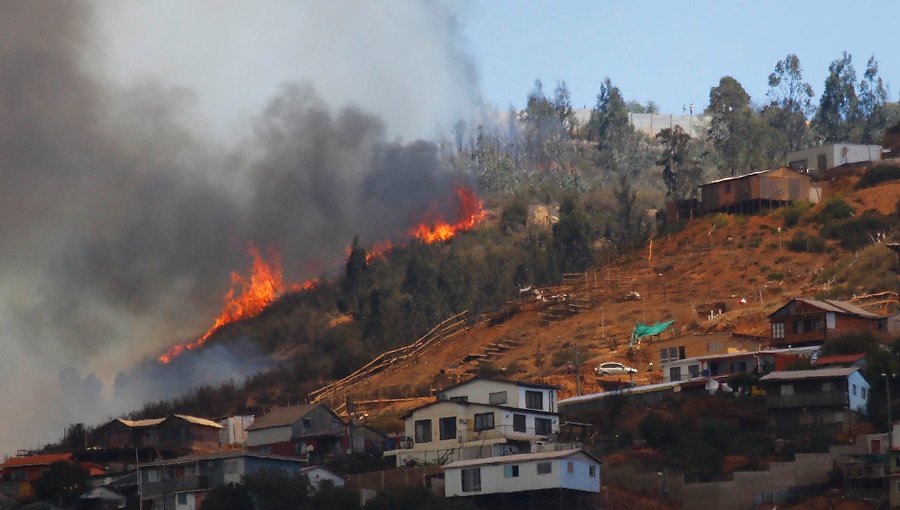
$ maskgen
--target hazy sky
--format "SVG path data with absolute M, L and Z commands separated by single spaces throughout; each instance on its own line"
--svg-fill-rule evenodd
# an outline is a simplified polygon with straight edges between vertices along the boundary
M 465 41 L 480 72 L 482 92 L 486 100 L 504 109 L 511 103 L 521 107 L 536 78 L 543 80 L 545 92 L 552 92 L 558 78 L 567 81 L 575 107 L 593 106 L 603 77 L 608 75 L 628 100 L 656 101 L 664 113 L 681 113 L 682 105 L 693 102 L 698 110 L 707 105 L 709 90 L 724 75 L 733 75 L 759 104 L 765 100 L 768 76 L 776 62 L 791 52 L 798 56 L 817 97 L 821 93 L 828 66 L 844 49 L 851 53 L 858 77 L 862 77 L 867 59 L 875 54 L 883 79 L 892 86 L 890 99 L 896 101 L 900 78 L 900 55 L 896 50 L 898 39 L 896 22 L 900 17 L 900 2 L 776 1 L 722 1 L 702 0 L 686 2 L 658 1 L 604 2 L 593 0 L 557 1 L 526 1 L 498 0 L 473 2 L 462 18 Z

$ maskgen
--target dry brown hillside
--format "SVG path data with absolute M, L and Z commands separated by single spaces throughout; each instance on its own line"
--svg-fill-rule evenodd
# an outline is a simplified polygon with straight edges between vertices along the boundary
M 355 401 L 395 400 L 387 405 L 361 404 L 360 409 L 368 409 L 372 418 L 386 411 L 392 417 L 424 400 L 401 401 L 408 397 L 428 397 L 432 390 L 459 380 L 477 367 L 477 360 L 463 364 L 468 356 L 488 353 L 484 360 L 510 378 L 548 382 L 562 387 L 561 399 L 575 394 L 575 373 L 560 352 L 571 348 L 577 341 L 582 361 L 581 369 L 584 393 L 600 390 L 591 369 L 602 361 L 620 361 L 639 368 L 635 382 L 646 382 L 645 363 L 640 350 L 635 358 L 627 356 L 625 338 L 637 322 L 678 321 L 662 337 L 691 332 L 728 331 L 764 336 L 769 332 L 766 316 L 792 296 L 810 296 L 827 289 L 828 279 L 824 277 L 843 261 L 858 255 L 841 250 L 832 240 L 829 253 L 798 253 L 787 250 L 788 238 L 813 226 L 785 227 L 778 210 L 764 215 L 752 216 L 713 215 L 699 218 L 674 235 L 654 240 L 625 258 L 606 263 L 582 276 L 577 283 L 545 290 L 544 298 L 565 294 L 579 312 L 559 320 L 545 321 L 549 305 L 529 293 L 519 302 L 511 305 L 507 314 L 460 332 L 446 341 L 432 345 L 402 361 L 340 389 L 322 400 L 338 406 L 349 396 Z M 859 210 L 873 208 L 890 213 L 900 196 L 900 183 L 887 183 L 874 188 L 852 192 L 848 186 L 836 191 Z M 708 310 L 723 307 L 727 310 L 720 316 L 709 319 Z M 399 420 L 384 419 L 382 425 L 399 426 Z M 889 257 L 887 248 L 875 255 Z M 620 339 L 615 346 L 609 339 Z

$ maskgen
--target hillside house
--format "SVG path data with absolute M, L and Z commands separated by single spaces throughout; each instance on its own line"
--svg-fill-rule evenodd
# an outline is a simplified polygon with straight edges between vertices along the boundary
M 820 344 L 830 337 L 838 336 L 845 333 L 866 331 L 876 333 L 885 327 L 885 321 L 879 316 L 851 303 L 833 300 L 820 300 L 804 298 L 794 298 L 769 316 L 771 328 L 771 344 L 777 347 Z
M 104 469 L 91 463 L 77 462 L 72 453 L 59 453 L 57 454 L 46 454 L 16 457 L 8 458 L 0 467 L 0 492 L 20 502 L 32 501 L 36 496 L 34 484 L 52 464 L 63 462 L 79 466 L 90 475 L 102 474 Z
M 385 452 L 385 456 L 396 456 L 397 467 L 413 464 L 439 464 L 459 460 L 538 451 L 543 443 L 554 442 L 559 438 L 560 420 L 556 410 L 558 388 L 548 385 L 525 382 L 515 382 L 477 377 L 437 392 L 437 401 L 415 408 L 403 417 L 405 437 L 397 449 Z
M 845 143 L 841 144 L 830 144 L 792 152 L 787 155 L 788 167 L 801 172 L 811 172 L 818 173 L 841 165 L 861 162 L 878 161 L 882 159 L 882 145 L 868 145 Z
M 513 455 L 496 457 L 455 461 L 444 466 L 445 478 L 445 497 L 473 496 L 547 490 L 563 490 L 599 493 L 601 484 L 600 475 L 600 461 L 588 453 L 578 449 Z
M 158 448 L 177 450 L 215 450 L 219 444 L 219 436 L 223 426 L 211 420 L 186 415 L 174 414 L 164 418 L 138 420 L 114 419 L 98 428 L 95 434 L 96 446 L 113 449 Z
M 702 356 L 746 352 L 758 349 L 760 344 L 760 339 L 752 336 L 727 333 L 714 333 L 710 334 L 687 334 L 651 342 L 646 348 L 654 368 L 663 372 L 663 378 L 671 364 L 679 361 Z
M 808 175 L 786 167 L 756 172 L 739 176 L 721 179 L 700 185 L 701 212 L 755 213 L 764 208 L 772 208 L 799 201 L 818 201 L 818 195 L 811 192 L 811 179 Z
M 225 453 L 187 456 L 144 464 L 138 466 L 141 490 L 141 508 L 152 508 L 182 510 L 197 510 L 209 490 L 228 483 L 239 483 L 243 476 L 255 473 L 262 470 L 280 470 L 292 475 L 299 473 L 301 469 L 301 459 L 244 451 L 234 451 Z
M 818 351 L 818 347 L 762 350 L 707 356 L 703 356 L 674 361 L 664 365 L 663 376 L 665 382 L 680 381 L 685 381 L 702 377 L 709 377 L 728 376 L 743 373 L 765 374 L 774 371 L 785 370 L 799 361 L 803 358 L 809 359 L 814 353 Z
M 383 449 L 384 437 L 367 427 L 347 424 L 324 404 L 319 403 L 272 409 L 269 413 L 255 419 L 253 423 L 245 429 L 247 433 L 246 447 L 250 450 L 278 455 L 302 457 L 311 462 L 318 462 L 332 457 L 345 455 L 349 451 L 360 453 Z
M 444 389 L 437 393 L 438 400 L 449 400 L 502 406 L 548 412 L 556 412 L 556 406 L 558 387 L 544 384 L 527 382 L 519 382 L 479 377 L 475 377 Z
M 766 375 L 759 379 L 759 383 L 766 393 L 766 410 L 772 426 L 789 429 L 810 428 L 829 428 L 846 432 L 850 431 L 854 418 L 854 413 L 866 415 L 871 386 L 860 373 L 858 367 L 830 367 L 814 370 L 778 371 Z

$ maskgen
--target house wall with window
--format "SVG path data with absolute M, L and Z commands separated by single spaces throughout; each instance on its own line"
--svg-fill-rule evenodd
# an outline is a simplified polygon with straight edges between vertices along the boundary
M 876 333 L 885 328 L 885 321 L 877 315 L 846 302 L 831 300 L 817 300 L 801 298 L 794 298 L 769 316 L 772 346 L 815 344 L 824 342 L 827 338 L 850 332 L 868 331 Z
M 807 171 L 820 172 L 844 164 L 868 161 L 877 161 L 881 160 L 882 145 L 844 144 L 829 144 L 823 146 L 792 152 L 787 155 L 790 167 L 799 171 Z
M 735 335 L 728 333 L 715 333 L 713 334 L 688 334 L 653 342 L 647 347 L 647 351 L 651 358 L 650 360 L 656 368 L 661 369 L 674 362 L 686 359 L 709 355 L 716 355 L 757 350 L 760 342 L 758 338 L 747 336 Z
M 451 497 L 520 492 L 553 489 L 565 489 L 597 493 L 600 489 L 600 462 L 580 450 L 566 450 L 568 451 L 516 455 L 455 462 L 445 465 L 445 496 Z
M 461 459 L 469 459 L 492 455 L 506 454 L 530 448 L 531 442 L 551 440 L 558 435 L 560 423 L 559 414 L 501 406 L 445 400 L 415 409 L 403 419 L 405 434 L 411 441 L 403 448 L 386 452 L 385 455 L 397 455 L 397 466 L 402 466 L 411 461 L 422 463 L 440 463 Z M 510 442 L 516 445 L 505 448 Z
M 463 400 L 474 403 L 497 405 L 550 412 L 556 412 L 557 390 L 554 386 L 521 382 L 503 381 L 479 378 L 475 378 L 442 391 L 438 395 L 439 399 L 454 400 Z

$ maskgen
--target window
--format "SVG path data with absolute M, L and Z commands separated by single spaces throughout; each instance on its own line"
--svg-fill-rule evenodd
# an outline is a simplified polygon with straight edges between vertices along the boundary
M 866 399 L 867 397 L 867 388 L 863 387 L 861 387 L 861 397 L 862 399 Z
M 552 432 L 552 420 L 545 418 L 535 418 L 535 434 L 540 435 L 550 435 Z
M 456 421 L 456 417 L 445 417 L 439 419 L 439 432 L 441 440 L 456 439 L 456 427 L 457 423 Z
M 685 359 L 685 346 L 679 346 L 677 347 L 673 347 L 660 349 L 660 360 L 661 364 L 671 363 L 680 359 Z
M 197 472 L 197 465 L 195 464 L 190 464 L 192 465 L 187 465 L 185 468 L 185 475 L 191 476 L 199 474 Z
M 686 355 L 685 346 L 679 346 L 678 349 L 678 359 L 685 359 Z
M 742 362 L 733 362 L 732 365 L 732 373 L 745 373 L 747 370 L 747 366 L 746 362 L 740 361 Z
M 552 473 L 552 462 L 541 462 L 537 464 L 537 474 L 539 475 Z
M 793 384 L 782 384 L 780 387 L 780 394 L 783 395 L 793 395 L 794 393 L 794 388 Z
M 596 477 L 597 475 L 597 466 L 593 465 L 590 465 L 589 468 L 589 477 Z
M 534 409 L 543 410 L 543 392 L 539 391 L 532 391 L 526 390 L 526 409 Z
M 463 469 L 461 472 L 462 492 L 466 492 L 481 491 L 481 485 L 480 468 L 473 468 L 471 469 Z
M 772 339 L 784 339 L 785 337 L 784 322 L 778 322 L 776 323 L 772 323 L 771 327 L 772 329 Z
M 519 465 L 508 465 L 504 467 L 504 478 L 512 478 L 519 477 Z
M 460 402 L 464 403 L 468 402 L 468 400 L 467 396 L 456 396 L 454 397 L 450 397 L 450 401 Z
M 237 474 L 237 460 L 229 460 L 224 462 L 223 466 L 223 470 L 224 474 Z
M 304 430 L 308 430 L 312 428 L 312 424 L 311 419 L 307 418 L 303 418 L 302 421 L 302 426 Z
M 513 430 L 517 432 L 526 432 L 526 416 L 519 414 L 513 414 Z
M 147 472 L 147 479 L 148 483 L 155 483 L 160 481 L 160 471 L 157 469 L 152 469 Z
M 724 351 L 724 344 L 719 342 L 715 342 L 713 343 L 708 343 L 706 349 L 707 347 L 707 353 L 715 353 Z
M 698 378 L 700 375 L 700 366 L 698 365 L 690 365 L 688 368 L 689 373 L 691 379 Z
M 417 420 L 415 423 L 415 437 L 414 439 L 416 443 L 426 443 L 432 441 L 432 429 L 431 420 Z
M 507 391 L 502 391 L 500 392 L 493 392 L 489 394 L 489 403 L 492 405 L 501 405 L 507 403 Z
M 835 388 L 833 382 L 823 382 L 822 385 L 822 392 L 825 393 L 829 393 L 834 392 Z
M 187 493 L 178 493 L 177 496 L 177 504 L 180 505 L 187 505 Z
M 852 386 L 852 392 L 853 396 L 857 396 L 857 386 L 858 385 L 854 384 Z
M 494 428 L 494 413 L 489 413 L 475 414 L 474 418 L 475 422 L 475 431 L 480 431 L 492 429 Z
M 568 474 L 574 473 L 574 463 L 570 461 L 568 461 L 567 464 L 567 473 L 570 473 Z
M 670 367 L 669 372 L 669 377 L 670 381 L 680 381 L 681 379 L 681 367 Z

